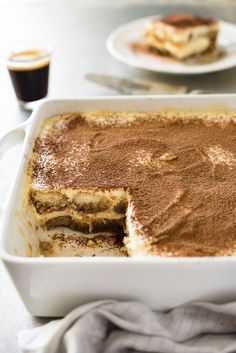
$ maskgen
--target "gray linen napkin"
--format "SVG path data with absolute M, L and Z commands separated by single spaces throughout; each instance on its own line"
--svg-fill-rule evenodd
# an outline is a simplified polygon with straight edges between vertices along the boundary
M 168 312 L 153 312 L 146 305 L 136 302 L 98 301 L 81 306 L 74 310 L 64 318 L 34 329 L 20 332 L 18 338 L 19 345 L 24 353 L 130 353 L 136 352 L 175 353 L 236 353 L 236 302 L 221 305 L 206 303 L 192 303 L 181 306 Z

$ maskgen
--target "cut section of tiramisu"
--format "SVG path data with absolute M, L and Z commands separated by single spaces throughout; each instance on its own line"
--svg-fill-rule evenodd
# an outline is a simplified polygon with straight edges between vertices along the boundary
M 76 243 L 87 247 L 92 244 L 100 248 L 98 255 L 105 252 L 115 254 L 120 252 L 112 250 L 116 235 L 119 239 L 124 238 L 124 244 L 129 256 L 144 256 L 148 255 L 169 256 L 216 256 L 236 254 L 236 148 L 235 140 L 236 132 L 236 115 L 223 113 L 208 115 L 203 113 L 119 112 L 107 111 L 63 114 L 49 118 L 44 122 L 39 136 L 36 140 L 28 170 L 29 180 L 28 203 L 37 227 L 52 235 L 50 244 L 42 241 L 41 247 L 46 254 L 58 242 L 72 242 L 75 249 L 71 254 L 67 248 L 66 255 L 76 255 Z M 106 234 L 111 237 L 102 251 L 101 243 L 106 243 Z
M 191 14 L 185 13 L 177 13 L 163 17 L 151 19 L 148 23 L 145 35 L 145 41 L 152 50 L 156 50 L 162 53 L 170 55 L 179 60 L 182 60 L 193 55 L 202 53 L 210 49 L 214 48 L 216 42 L 219 29 L 219 27 L 217 20 L 205 18 Z

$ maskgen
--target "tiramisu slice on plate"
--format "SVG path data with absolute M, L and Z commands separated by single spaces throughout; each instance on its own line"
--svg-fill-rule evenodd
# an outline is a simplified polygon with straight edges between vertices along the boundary
M 27 196 L 29 208 L 38 229 L 51 236 L 41 241 L 41 247 L 47 255 L 55 244 L 61 243 L 66 250 L 59 254 L 74 255 L 124 255 L 124 246 L 129 256 L 144 256 L 148 255 L 167 256 L 209 256 L 236 255 L 236 146 L 235 142 L 236 130 L 236 116 L 223 113 L 208 113 L 152 112 L 106 112 L 91 112 L 59 115 L 46 120 L 36 141 L 28 171 L 29 179 Z M 70 242 L 74 250 L 70 250 Z M 57 248 L 56 255 L 60 252 Z
M 215 47 L 218 31 L 219 29 L 217 20 L 205 18 L 191 14 L 185 13 L 177 13 L 163 17 L 151 19 L 148 23 L 145 35 L 145 40 L 151 50 L 156 50 L 164 54 L 168 54 L 173 57 L 179 60 L 182 60 L 193 55 L 200 54 Z

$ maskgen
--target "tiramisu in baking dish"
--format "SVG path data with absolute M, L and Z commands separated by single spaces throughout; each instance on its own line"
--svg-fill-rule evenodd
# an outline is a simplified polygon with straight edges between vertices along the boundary
M 67 255 L 107 255 L 140 256 L 153 255 L 169 257 L 214 256 L 234 255 L 236 251 L 236 177 L 236 127 L 231 117 L 224 119 L 211 115 L 190 113 L 130 112 L 97 111 L 76 113 L 61 114 L 48 118 L 43 124 L 35 144 L 28 169 L 29 181 L 28 202 L 39 232 L 43 231 L 50 235 L 46 241 L 41 241 L 41 254 L 50 256 L 54 254 L 59 243 L 65 248 L 72 242 L 74 251 L 67 250 Z
M 77 306 L 91 301 L 105 299 L 142 301 L 155 310 L 167 310 L 191 301 L 228 302 L 235 300 L 236 292 L 235 274 L 236 270 L 236 177 L 236 95 L 100 97 L 45 101 L 39 105 L 27 122 L 7 133 L 0 141 L 0 154 L 4 153 L 15 140 L 24 139 L 17 176 L 5 210 L 0 241 L 0 255 L 26 307 L 34 316 L 63 316 Z

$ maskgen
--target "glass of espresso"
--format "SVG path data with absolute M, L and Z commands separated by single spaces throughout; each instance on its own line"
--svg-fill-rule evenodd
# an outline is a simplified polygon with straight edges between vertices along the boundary
M 32 110 L 37 102 L 47 96 L 48 90 L 49 70 L 51 55 L 51 50 L 48 46 L 27 44 L 23 45 L 20 45 L 13 47 L 6 52 L 6 63 L 17 98 L 22 107 L 27 110 Z

